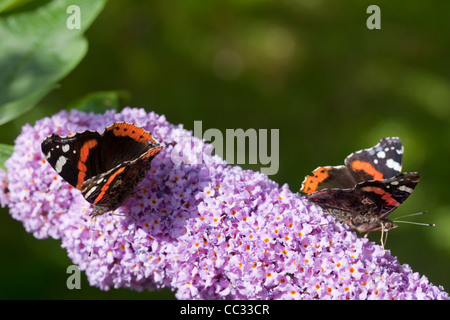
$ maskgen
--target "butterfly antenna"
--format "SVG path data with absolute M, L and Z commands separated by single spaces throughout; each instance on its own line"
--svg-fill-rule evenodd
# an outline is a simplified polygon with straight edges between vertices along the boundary
M 410 221 L 409 221 L 393 220 L 394 221 L 397 223 L 399 222 L 400 223 L 404 223 L 417 225 L 433 227 L 437 226 L 434 224 L 423 223 Z
M 402 223 L 403 223 L 426 226 L 434 227 L 437 225 L 433 224 L 423 223 L 410 221 L 398 220 L 398 219 L 402 218 L 415 216 L 419 215 L 426 214 L 429 212 L 427 211 L 422 211 L 420 212 L 419 212 L 402 216 L 395 218 L 391 221 Z
M 70 210 L 66 209 L 64 210 L 52 210 L 48 211 L 48 214 L 60 214 L 64 212 L 68 212 Z
M 395 218 L 392 220 L 395 221 L 396 219 L 400 219 L 401 218 L 414 216 L 426 214 L 429 212 L 425 210 L 426 211 L 423 211 L 419 212 L 406 215 Z

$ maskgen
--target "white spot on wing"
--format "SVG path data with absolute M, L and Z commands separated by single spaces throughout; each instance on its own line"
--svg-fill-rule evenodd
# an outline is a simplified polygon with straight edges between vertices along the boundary
M 380 158 L 385 158 L 386 154 L 384 151 L 380 151 L 377 153 L 377 157 Z
M 407 193 L 412 193 L 413 191 L 413 189 L 408 187 L 404 185 L 403 185 L 398 188 L 400 191 L 409 192 Z
M 58 174 L 59 173 L 61 172 L 64 165 L 66 164 L 67 160 L 64 156 L 60 156 L 57 161 L 55 165 L 55 170 Z
M 65 152 L 69 151 L 70 147 L 68 144 L 66 144 L 62 146 L 62 151 Z
M 97 188 L 97 186 L 95 186 L 93 187 L 86 193 L 84 197 L 85 197 L 86 200 Z
M 391 168 L 399 172 L 401 171 L 401 164 L 397 162 L 392 159 L 388 159 L 386 163 L 387 167 Z

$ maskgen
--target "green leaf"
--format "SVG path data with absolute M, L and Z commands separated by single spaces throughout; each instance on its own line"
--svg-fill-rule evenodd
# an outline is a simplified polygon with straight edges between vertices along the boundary
M 68 109 L 77 109 L 81 111 L 99 113 L 103 113 L 108 110 L 118 110 L 121 105 L 124 105 L 120 101 L 129 99 L 129 93 L 125 91 L 119 91 L 106 91 L 94 92 L 87 95 L 76 101 L 69 106 Z
M 4 163 L 8 158 L 10 158 L 13 152 L 14 148 L 13 146 L 4 144 L 0 144 L 0 169 L 2 169 L 6 170 Z
M 0 118 L 0 125 L 18 116 L 35 105 L 43 97 L 54 88 L 59 81 L 75 68 L 87 52 L 88 44 L 83 34 L 100 12 L 107 0 L 74 0 L 69 2 L 65 0 L 36 0 L 0 16 Z M 78 6 L 80 15 L 80 29 L 69 29 L 70 23 L 76 14 L 73 10 L 68 12 L 68 7 L 73 5 Z M 15 103 L 21 107 L 14 108 Z
M 0 12 L 6 11 L 20 6 L 32 0 L 0 0 Z
M 5 104 L 0 107 L 0 125 L 1 125 L 9 121 L 15 119 L 19 115 L 29 110 L 39 101 L 51 90 L 57 85 L 51 85 L 41 88 L 41 89 L 31 93 L 23 98 L 15 100 Z

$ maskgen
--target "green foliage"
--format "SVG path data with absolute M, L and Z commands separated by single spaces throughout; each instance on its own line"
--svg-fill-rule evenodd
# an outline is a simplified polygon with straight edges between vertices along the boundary
M 67 1 L 61 0 L 48 1 L 37 0 L 8 12 L 0 17 L 0 38 L 2 42 L 0 53 L 0 112 L 0 125 L 16 118 L 33 107 L 48 93 L 55 88 L 57 83 L 78 65 L 87 52 L 87 41 L 82 35 L 103 8 L 105 0 L 78 0 L 70 2 L 83 9 L 82 28 L 78 30 L 67 29 L 66 22 L 68 15 L 64 14 L 68 6 Z
M 13 146 L 8 145 L 4 144 L 0 144 L 0 169 L 1 169 L 5 170 L 4 163 L 12 154 L 13 152 Z
M 0 13 L 3 12 L 10 10 L 11 10 L 28 2 L 32 0 L 0 0 Z
M 77 110 L 88 112 L 103 113 L 107 110 L 111 110 L 113 109 L 118 110 L 122 104 L 121 105 L 121 100 L 128 100 L 129 96 L 128 92 L 122 91 L 103 91 L 99 92 L 94 92 L 87 95 L 77 100 L 71 104 L 69 106 L 67 109 L 79 109 Z

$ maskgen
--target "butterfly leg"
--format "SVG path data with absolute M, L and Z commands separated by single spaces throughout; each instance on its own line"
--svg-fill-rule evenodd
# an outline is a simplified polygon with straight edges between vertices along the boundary
M 137 224 L 137 223 L 136 219 L 135 219 L 129 215 L 124 214 L 120 214 L 114 213 L 114 211 L 109 214 L 122 217 L 127 217 L 131 219 L 131 221 L 132 219 L 134 223 Z
M 92 217 L 94 218 L 90 219 L 89 225 L 88 227 L 90 235 L 90 239 L 89 252 L 88 257 L 91 258 L 93 246 L 94 244 L 94 232 L 96 231 L 98 236 L 100 233 L 98 230 L 95 230 L 95 223 L 97 222 L 97 218 L 96 217 Z M 91 229 L 93 223 L 93 229 Z
M 386 230 L 386 235 L 384 238 L 384 232 L 385 234 L 384 228 L 384 224 L 381 224 L 381 235 L 380 242 L 384 251 L 385 247 L 385 245 L 387 241 L 388 232 Z

